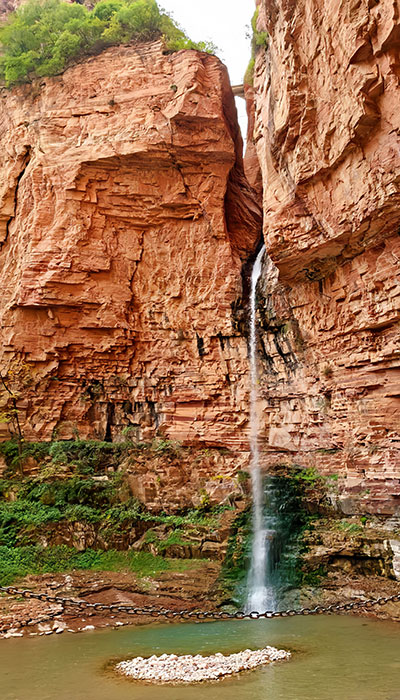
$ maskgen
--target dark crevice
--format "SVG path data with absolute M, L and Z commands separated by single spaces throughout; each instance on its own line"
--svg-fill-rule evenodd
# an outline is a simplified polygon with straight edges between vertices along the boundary
M 224 339 L 221 333 L 219 332 L 217 335 L 220 345 L 222 351 L 224 351 L 225 347 Z
M 31 159 L 31 146 L 26 146 L 26 151 L 22 163 L 22 169 L 17 177 L 15 182 L 14 199 L 14 211 L 12 215 L 8 220 L 6 224 L 6 229 L 5 236 L 4 240 L 0 244 L 0 252 L 8 240 L 10 226 L 15 217 L 17 208 L 19 186 Z
M 230 344 L 231 337 L 229 336 L 224 336 L 220 331 L 217 335 L 217 337 L 219 341 L 221 350 L 224 351 L 226 347 L 227 349 L 231 349 L 231 342 Z
M 107 418 L 106 429 L 104 439 L 107 442 L 112 442 L 112 432 L 111 427 L 114 423 L 115 408 L 113 403 L 108 401 L 107 406 Z
M 276 348 L 277 352 L 283 361 L 290 369 L 295 370 L 298 363 L 293 358 L 293 352 L 286 353 L 281 347 L 279 340 L 278 332 L 273 334 L 273 341 Z
M 85 378 L 82 382 L 82 387 L 85 389 L 84 394 L 85 397 L 92 402 L 98 401 L 100 397 L 104 395 L 104 388 L 103 383 L 99 380 L 91 380 L 88 384 Z
M 268 353 L 265 346 L 264 339 L 260 336 L 259 341 L 262 352 L 262 358 L 266 363 L 268 368 L 268 372 L 272 374 L 278 374 L 274 367 L 274 363 L 272 358 Z
M 153 422 L 158 428 L 158 421 L 159 423 L 158 415 L 156 409 L 156 404 L 154 401 L 148 400 L 146 401 L 151 418 Z
M 201 337 L 196 333 L 196 338 L 198 353 L 201 358 L 205 353 L 204 343 L 204 339 Z

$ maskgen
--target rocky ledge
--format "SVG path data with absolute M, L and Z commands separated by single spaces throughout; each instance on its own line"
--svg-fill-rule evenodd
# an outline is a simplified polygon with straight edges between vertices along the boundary
M 219 680 L 226 676 L 253 669 L 258 666 L 268 664 L 274 661 L 288 659 L 292 655 L 288 652 L 269 646 L 263 649 L 254 651 L 248 650 L 226 656 L 220 653 L 210 656 L 194 655 L 170 655 L 152 656 L 148 658 L 137 657 L 131 660 L 121 662 L 116 665 L 116 671 L 132 679 L 156 683 L 193 683 L 214 680 Z

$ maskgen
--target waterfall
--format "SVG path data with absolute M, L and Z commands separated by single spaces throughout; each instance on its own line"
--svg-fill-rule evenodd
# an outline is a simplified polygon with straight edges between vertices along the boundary
M 274 609 L 274 595 L 272 586 L 268 582 L 268 573 L 271 568 L 270 552 L 273 542 L 273 532 L 266 527 L 267 523 L 264 517 L 264 510 L 265 496 L 262 476 L 260 471 L 258 438 L 259 432 L 258 397 L 257 344 L 256 317 L 256 290 L 258 281 L 261 274 L 262 260 L 265 250 L 264 245 L 256 258 L 253 268 L 251 277 L 249 339 L 250 377 L 251 382 L 250 397 L 250 440 L 251 462 L 251 475 L 253 506 L 252 518 L 253 524 L 253 534 L 251 558 L 251 562 L 247 586 L 247 598 L 246 605 L 247 611 L 256 611 L 263 612 Z

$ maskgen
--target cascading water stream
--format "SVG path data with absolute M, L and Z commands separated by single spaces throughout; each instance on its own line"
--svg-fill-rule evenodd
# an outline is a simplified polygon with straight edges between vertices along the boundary
M 248 612 L 253 610 L 261 612 L 273 609 L 275 604 L 273 589 L 268 583 L 268 571 L 271 565 L 270 560 L 271 537 L 273 533 L 266 529 L 266 523 L 264 517 L 264 490 L 259 461 L 259 446 L 258 442 L 259 430 L 258 395 L 257 341 L 256 318 L 256 290 L 262 267 L 262 260 L 265 250 L 264 245 L 258 255 L 254 264 L 251 277 L 249 340 L 250 374 L 251 385 L 250 394 L 250 437 L 252 494 L 253 502 L 253 533 L 251 561 L 247 587 L 247 598 L 246 607 Z

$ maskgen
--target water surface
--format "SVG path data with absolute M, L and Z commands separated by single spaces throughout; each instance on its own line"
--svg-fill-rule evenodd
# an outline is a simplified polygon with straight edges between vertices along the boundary
M 0 700 L 282 700 L 400 700 L 400 624 L 342 616 L 322 616 L 258 621 L 233 621 L 179 625 L 165 624 L 44 637 L 0 640 Z M 293 658 L 289 661 L 261 668 L 241 676 L 203 685 L 170 687 L 143 685 L 105 673 L 104 666 L 112 657 L 126 658 L 163 653 L 230 653 L 247 648 L 259 648 L 268 644 L 292 650 Z

